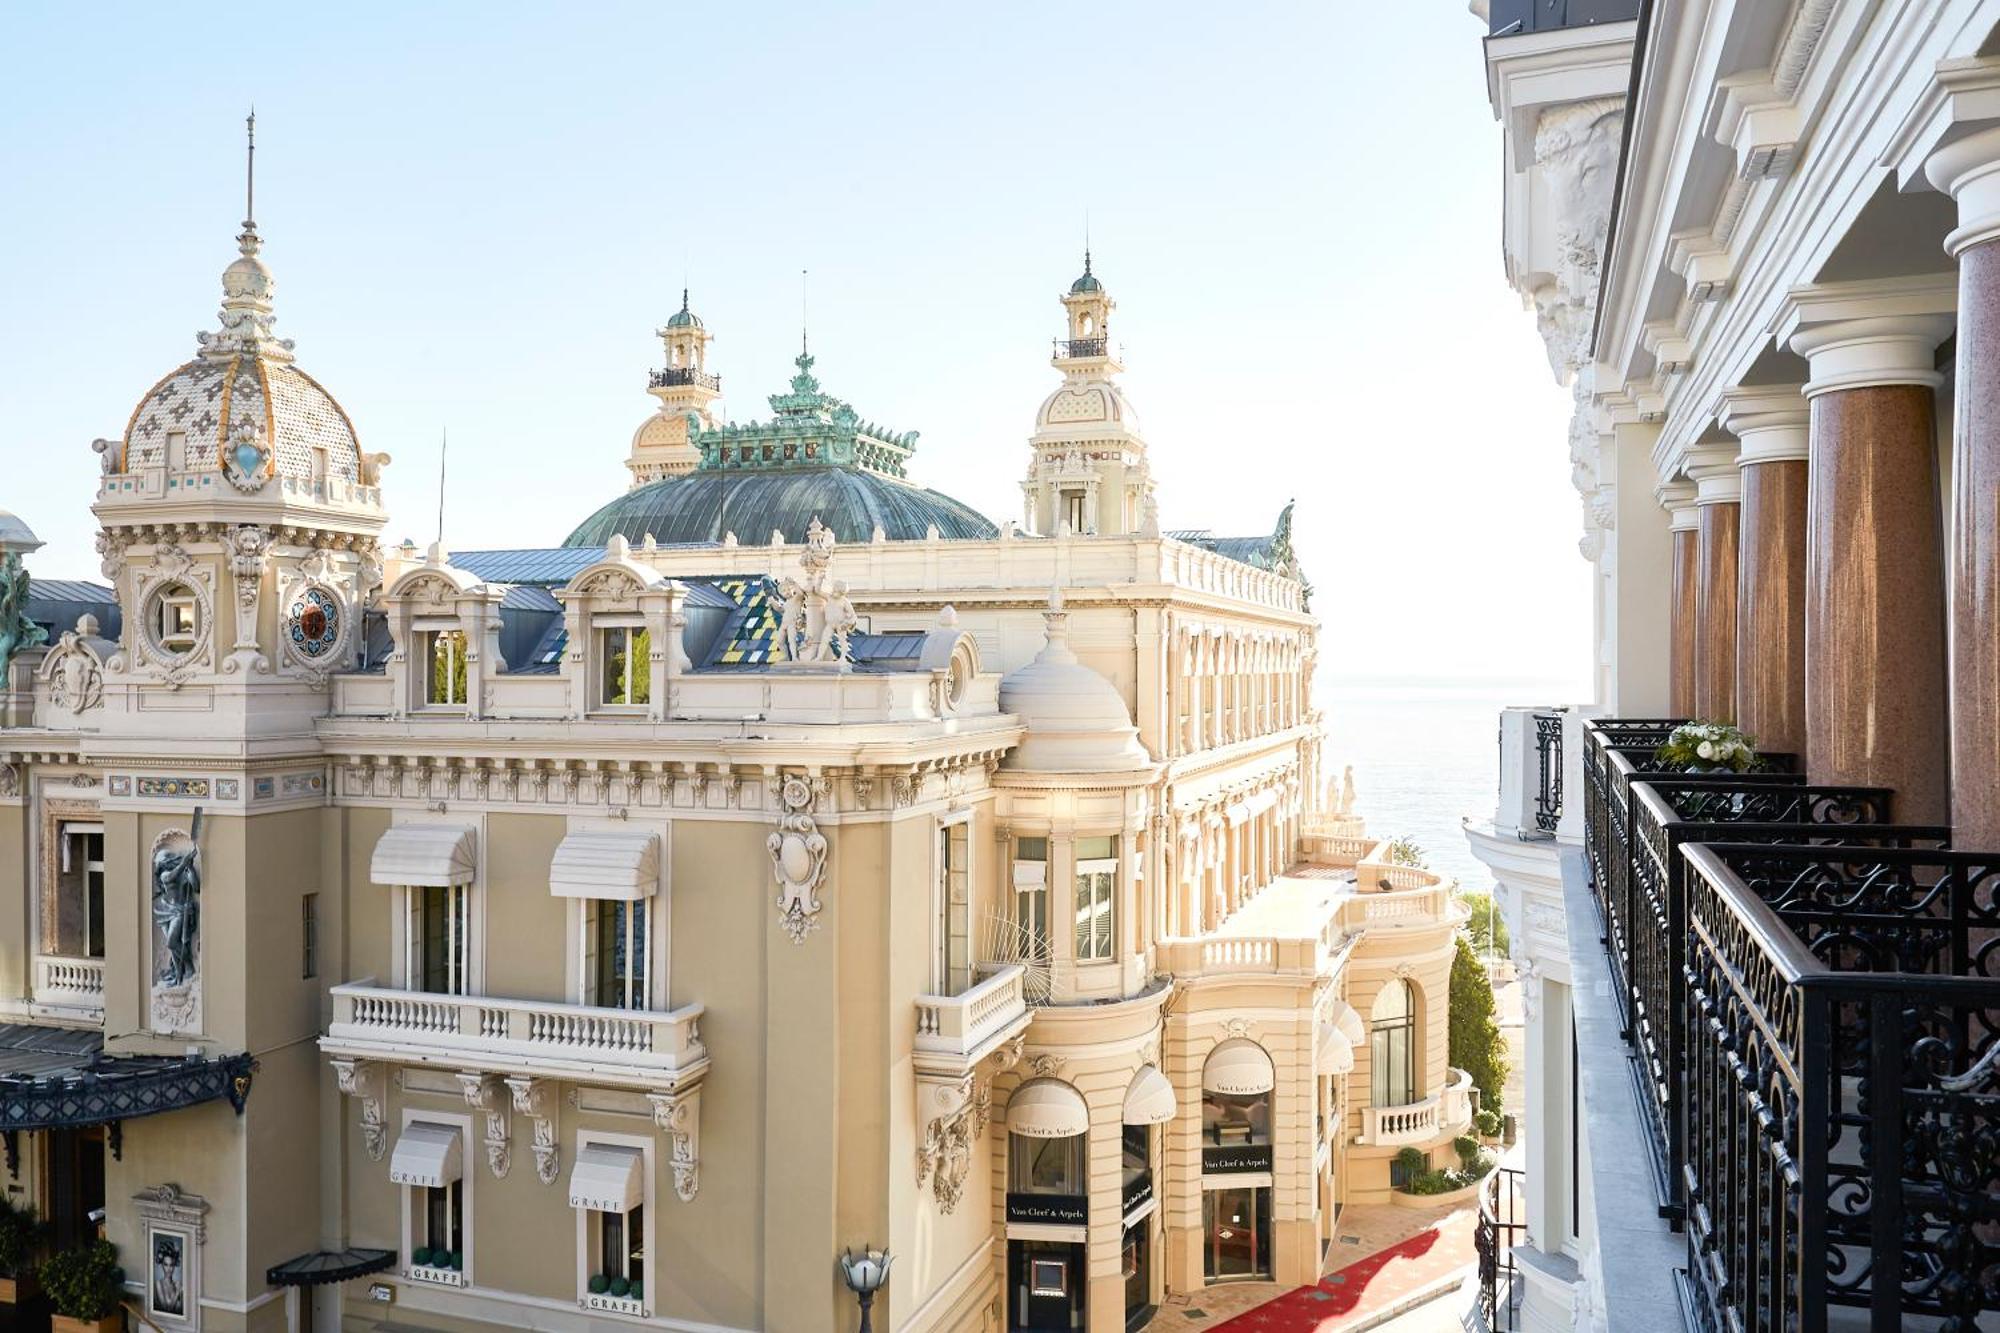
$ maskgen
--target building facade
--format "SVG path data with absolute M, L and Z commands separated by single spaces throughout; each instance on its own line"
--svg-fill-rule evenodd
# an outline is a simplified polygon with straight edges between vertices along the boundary
M 632 487 L 551 548 L 454 552 L 382 545 L 384 463 L 274 331 L 274 281 L 247 222 L 216 332 L 144 396 L 119 437 L 98 442 L 104 587 L 28 583 L 32 533 L 8 520 L 0 834 L 13 926 L 0 929 L 0 1066 L 37 1092 L 8 1123 L 10 1187 L 80 1237 L 100 1207 L 148 1318 L 162 1328 L 829 1329 L 856 1318 L 835 1258 L 869 1244 L 895 1256 L 875 1326 L 903 1330 L 1133 1328 L 1169 1293 L 1237 1279 L 1316 1280 L 1339 1208 L 1386 1197 L 1397 1151 L 1450 1154 L 1475 1110 L 1467 1076 L 1446 1066 L 1446 987 L 1459 912 L 1448 880 L 1389 860 L 1328 780 L 1312 683 L 1321 641 L 1284 516 L 1262 537 L 1161 532 L 1143 436 L 1118 384 L 1109 293 L 1089 267 L 1065 295 L 1058 385 L 1036 415 L 1021 522 L 997 523 L 904 477 L 918 437 L 871 423 L 822 388 L 807 353 L 766 421 L 721 422 L 707 330 L 683 300 L 648 388 L 661 403 L 631 442 Z M 53 1104 L 99 1070 L 140 1090 L 121 1100 Z M 186 1289 L 173 1298 L 133 1255 L 170 1258 Z
M 1575 400 L 1567 447 L 1596 588 L 1592 699 L 1502 717 L 1502 788 L 1495 818 L 1467 826 L 1473 849 L 1497 874 L 1527 986 L 1528 1215 L 1497 1317 L 1523 1328 L 1987 1328 L 2000 1310 L 1983 1201 L 1995 1177 L 1991 1154 L 1962 1155 L 2000 1115 L 1991 1034 L 2000 1006 L 1981 891 L 1996 847 L 1996 467 L 1989 360 L 2000 7 L 1983 3 L 1578 4 L 1529 7 L 1492 0 L 1484 49 L 1490 98 L 1504 135 L 1506 276 L 1533 307 L 1557 377 Z M 1665 771 L 1655 750 L 1678 718 L 1735 724 L 1755 739 L 1760 767 L 1744 777 Z

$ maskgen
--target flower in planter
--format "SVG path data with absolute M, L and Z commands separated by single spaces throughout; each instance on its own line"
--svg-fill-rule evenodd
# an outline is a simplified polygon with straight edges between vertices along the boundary
M 1689 771 L 1711 771 L 1721 769 L 1744 773 L 1758 764 L 1754 740 L 1733 726 L 1719 723 L 1695 721 L 1679 725 L 1657 750 L 1656 756 L 1663 764 Z

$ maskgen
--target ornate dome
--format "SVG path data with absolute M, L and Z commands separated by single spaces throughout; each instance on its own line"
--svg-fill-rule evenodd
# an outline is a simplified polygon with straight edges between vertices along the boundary
M 762 544 L 774 529 L 800 541 L 815 516 L 843 543 L 868 543 L 878 523 L 889 540 L 922 540 L 933 524 L 946 539 L 979 539 L 997 536 L 997 526 L 967 505 L 937 492 L 857 468 L 825 466 L 765 471 L 727 471 L 704 468 L 639 487 L 613 500 L 579 525 L 563 544 L 572 547 L 604 547 L 615 533 L 639 546 L 649 534 L 662 544 L 715 542 L 732 532 L 745 543 Z
M 304 481 L 313 477 L 315 449 L 325 450 L 326 476 L 358 481 L 359 449 L 353 425 L 340 405 L 325 389 L 297 366 L 241 352 L 222 359 L 196 358 L 171 372 L 148 391 L 131 415 L 124 435 L 120 472 L 164 463 L 168 433 L 185 432 L 185 468 L 218 467 L 231 429 L 249 422 L 272 447 L 276 474 Z
M 704 327 L 700 318 L 692 313 L 689 307 L 688 289 L 683 289 L 683 304 L 679 311 L 672 315 L 666 323 L 666 328 Z
M 1090 253 L 1086 247 L 1084 272 L 1072 284 L 1069 290 L 1071 294 L 1095 293 L 1103 290 L 1102 285 L 1092 272 Z
M 1060 386 L 1044 400 L 1037 412 L 1036 427 L 1038 432 L 1096 427 L 1136 435 L 1142 431 L 1135 409 L 1120 388 L 1109 379 L 1071 380 Z
M 1002 761 L 1004 768 L 1045 772 L 1090 772 L 1135 771 L 1151 764 L 1121 694 L 1109 680 L 1079 661 L 1067 642 L 1067 618 L 1058 588 L 1051 597 L 1045 646 L 1033 660 L 1004 676 L 999 687 L 1000 710 L 1018 716 L 1028 731 L 1019 745 Z

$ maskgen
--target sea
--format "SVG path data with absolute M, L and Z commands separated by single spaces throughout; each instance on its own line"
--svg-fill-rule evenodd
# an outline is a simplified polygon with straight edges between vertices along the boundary
M 1353 676 L 1321 678 L 1314 696 L 1326 719 L 1326 765 L 1337 781 L 1344 765 L 1354 766 L 1357 811 L 1372 836 L 1410 838 L 1422 848 L 1432 869 L 1455 876 L 1465 888 L 1491 889 L 1493 877 L 1470 852 L 1461 827 L 1464 817 L 1491 818 L 1498 795 L 1498 713 L 1508 706 L 1547 706 L 1572 700 L 1579 696 L 1579 684 L 1560 680 L 1466 679 L 1411 680 Z

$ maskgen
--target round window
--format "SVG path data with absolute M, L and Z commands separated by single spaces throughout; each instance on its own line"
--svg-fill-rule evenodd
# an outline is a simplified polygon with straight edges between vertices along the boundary
M 305 658 L 316 659 L 324 656 L 336 649 L 341 637 L 342 613 L 339 601 L 327 590 L 317 587 L 307 587 L 298 594 L 288 610 L 286 631 L 293 648 Z

